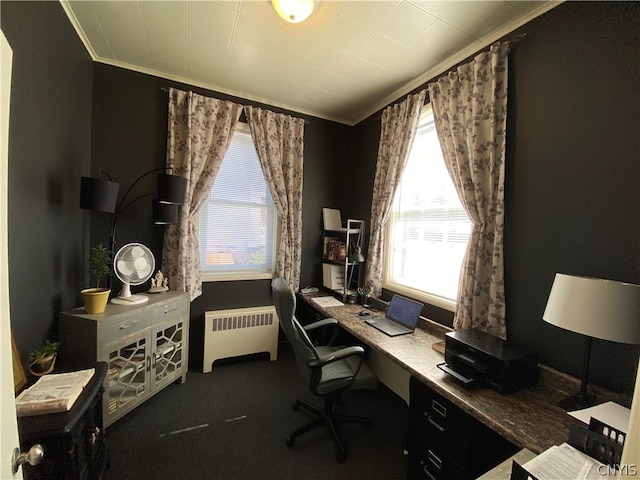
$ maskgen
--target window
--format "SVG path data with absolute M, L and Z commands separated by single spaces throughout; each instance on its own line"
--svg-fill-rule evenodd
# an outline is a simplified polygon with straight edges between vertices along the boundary
M 210 193 L 199 213 L 199 240 L 203 280 L 208 281 L 271 278 L 274 266 L 277 225 L 277 216 L 274 204 L 264 177 L 247 124 L 239 123 Z
M 453 311 L 455 307 L 460 271 L 473 224 L 461 204 L 453 183 L 446 168 L 438 139 L 430 106 L 426 106 L 423 111 L 414 143 L 389 215 L 385 248 L 385 267 L 384 286 L 399 293 L 403 293 Z

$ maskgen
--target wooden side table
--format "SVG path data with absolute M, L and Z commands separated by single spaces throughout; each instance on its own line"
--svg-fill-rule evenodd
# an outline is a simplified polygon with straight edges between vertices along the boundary
M 41 463 L 35 466 L 23 464 L 24 479 L 29 480 L 59 479 L 64 480 L 92 480 L 101 479 L 108 462 L 108 452 L 104 437 L 102 402 L 103 385 L 107 372 L 107 363 L 98 361 L 95 365 L 95 374 L 70 410 L 66 412 L 22 417 L 18 418 L 18 426 L 22 451 L 27 451 L 35 444 L 41 444 L 45 453 Z

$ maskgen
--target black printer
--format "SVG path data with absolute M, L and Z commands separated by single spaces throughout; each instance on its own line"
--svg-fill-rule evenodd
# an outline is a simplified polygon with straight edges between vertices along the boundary
M 445 346 L 445 362 L 436 366 L 467 386 L 481 383 L 501 393 L 510 393 L 537 383 L 539 378 L 539 372 L 536 354 L 521 350 L 501 339 L 486 333 L 474 330 L 463 330 L 446 333 Z

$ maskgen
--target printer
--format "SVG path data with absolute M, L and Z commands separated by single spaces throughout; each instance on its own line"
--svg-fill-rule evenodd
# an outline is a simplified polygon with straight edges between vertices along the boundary
M 510 393 L 537 383 L 539 378 L 537 354 L 524 351 L 499 338 L 486 333 L 474 330 L 463 330 L 446 333 L 445 344 L 445 362 L 436 366 L 465 385 L 481 385 L 490 387 L 500 393 Z

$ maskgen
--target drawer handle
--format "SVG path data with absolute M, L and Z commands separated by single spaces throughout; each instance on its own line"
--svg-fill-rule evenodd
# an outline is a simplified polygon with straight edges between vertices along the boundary
M 168 310 L 166 306 L 164 312 L 166 314 L 167 314 L 175 311 L 179 309 L 175 306 L 173 308 L 169 309 Z
M 120 330 L 124 330 L 129 328 L 137 324 L 137 321 L 132 321 L 131 323 L 127 324 L 120 325 L 119 328 Z
M 438 457 L 430 450 L 428 450 L 428 458 L 429 462 L 433 464 L 438 470 L 441 470 L 442 466 L 442 460 Z
M 435 400 L 432 400 L 432 409 L 441 416 L 446 418 L 447 414 L 447 408 Z
M 423 470 L 426 476 L 431 480 L 437 480 L 428 470 L 427 465 L 422 462 L 421 462 L 423 466 Z
M 439 424 L 435 421 L 431 415 L 427 415 L 427 419 L 430 424 L 440 432 L 443 433 L 446 431 L 446 427 L 444 427 Z

